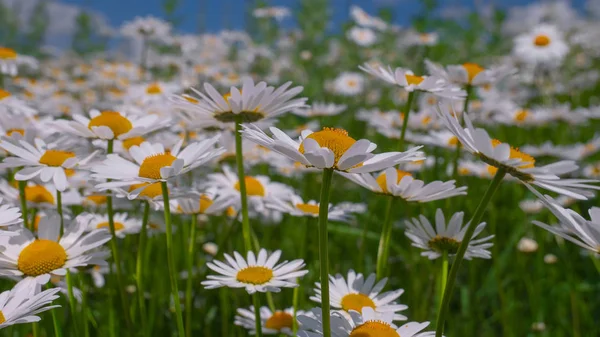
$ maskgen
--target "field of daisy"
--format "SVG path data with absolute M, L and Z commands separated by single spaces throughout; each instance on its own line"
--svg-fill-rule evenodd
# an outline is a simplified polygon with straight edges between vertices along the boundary
M 132 56 L 98 44 L 84 19 L 72 49 L 53 56 L 28 43 L 39 24 L 20 38 L 9 38 L 19 27 L 0 35 L 0 335 L 10 337 L 83 336 L 232 337 L 276 335 L 309 337 L 600 336 L 600 179 L 600 2 L 590 0 L 585 12 L 563 1 L 534 3 L 509 9 L 479 8 L 458 20 L 439 15 L 436 1 L 425 1 L 409 27 L 396 25 L 386 7 L 375 15 L 355 5 L 347 6 L 348 19 L 333 30 L 327 0 L 302 0 L 294 7 L 266 7 L 261 1 L 248 12 L 247 31 L 226 30 L 215 34 L 180 34 L 173 23 L 156 17 L 139 17 L 122 25 L 120 33 L 138 51 Z M 295 17 L 293 28 L 283 23 Z

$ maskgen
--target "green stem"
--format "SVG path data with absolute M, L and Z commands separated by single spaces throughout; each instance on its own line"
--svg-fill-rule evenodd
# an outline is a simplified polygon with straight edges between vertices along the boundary
M 267 301 L 269 308 L 272 312 L 274 312 L 276 311 L 276 307 L 274 302 L 272 294 L 269 292 L 267 292 L 266 295 Z
M 59 322 L 57 315 L 56 310 L 49 310 L 51 311 L 52 321 L 53 321 L 54 333 L 55 337 L 62 337 L 62 329 Z
M 89 337 L 90 333 L 88 321 L 88 316 L 90 312 L 88 306 L 88 302 L 87 291 L 84 284 L 83 279 L 80 274 L 78 278 L 79 287 L 80 287 L 82 294 L 82 304 L 83 320 L 82 322 L 84 326 L 84 337 Z
M 497 172 L 480 202 L 468 226 L 463 239 L 456 254 L 454 261 L 452 265 L 444 293 L 442 304 L 439 309 L 436 330 L 436 337 L 442 337 L 445 321 L 451 297 L 453 293 L 455 283 L 460 266 L 477 225 L 481 222 L 484 213 L 492 197 L 505 176 L 506 172 L 503 168 L 499 168 Z
M 164 213 L 166 228 L 167 254 L 169 272 L 172 294 L 174 302 L 178 333 L 179 337 L 185 336 L 185 332 L 183 322 L 182 314 L 177 281 L 177 274 L 173 252 L 173 245 L 172 228 L 168 189 L 167 182 L 163 181 L 161 183 L 164 205 Z
M 255 292 L 252 296 L 253 298 L 253 302 L 255 317 L 255 326 L 256 332 L 255 336 L 258 337 L 262 337 L 262 321 L 260 315 L 260 303 L 259 294 Z
M 61 192 L 57 190 L 56 193 L 57 205 L 57 209 L 60 219 L 60 237 L 61 235 L 61 238 L 64 233 L 64 222 L 62 204 L 62 194 Z
M 19 181 L 18 184 L 20 201 L 22 214 L 23 219 L 25 228 L 29 228 L 33 233 L 34 229 L 32 225 L 31 229 L 29 226 L 27 203 L 25 191 L 27 183 L 27 181 Z M 33 220 L 32 224 L 35 223 Z
M 457 142 L 455 150 L 455 155 L 453 161 L 452 176 L 454 180 L 456 180 L 458 176 L 458 164 L 460 157 L 461 147 L 459 142 Z M 461 124 L 463 124 L 464 117 L 468 112 L 470 98 L 472 90 L 473 87 L 469 84 L 467 84 L 465 88 L 466 94 L 466 96 L 464 102 L 463 109 L 461 117 Z
M 301 226 L 301 232 L 299 236 L 300 244 L 298 258 L 303 259 L 305 258 L 306 244 L 306 239 L 308 230 L 308 226 L 310 225 L 312 217 L 306 217 L 306 221 L 304 225 L 305 226 Z M 300 291 L 302 287 L 300 283 L 298 287 L 294 288 L 293 293 L 293 317 L 294 315 L 293 324 L 293 336 L 296 336 L 298 328 L 297 316 L 296 314 L 298 310 L 300 298 Z
M 330 318 L 329 270 L 328 255 L 328 233 L 327 228 L 330 190 L 333 174 L 333 169 L 324 169 L 323 174 L 323 178 L 321 190 L 319 210 L 319 249 L 320 271 L 321 293 L 322 322 L 323 328 L 323 337 L 331 337 Z
M 144 284 L 143 280 L 144 272 L 144 263 L 145 249 L 147 237 L 147 229 L 149 217 L 149 211 L 150 207 L 149 202 L 145 199 L 144 204 L 143 218 L 141 230 L 139 236 L 139 241 L 137 254 L 136 261 L 136 273 L 137 291 L 138 303 L 140 310 L 141 326 L 141 330 L 144 332 L 147 326 L 146 321 L 147 316 L 146 309 L 144 294 Z
M 376 269 L 377 279 L 381 279 L 385 277 L 386 271 L 386 267 L 388 258 L 389 250 L 390 238 L 391 240 L 392 226 L 391 215 L 395 198 L 390 196 L 387 203 L 385 217 L 381 234 L 378 251 L 377 260 L 377 264 Z
M 185 312 L 186 310 L 185 319 L 186 337 L 192 337 L 192 320 L 193 302 L 192 304 L 193 275 L 192 270 L 193 268 L 196 244 L 197 220 L 197 215 L 193 213 L 191 221 L 191 230 L 188 247 L 187 272 L 185 306 Z
M 404 110 L 403 122 L 402 126 L 401 133 L 398 145 L 398 150 L 400 151 L 403 149 L 405 136 L 408 124 L 408 121 L 411 107 L 417 93 L 416 91 L 412 91 L 410 92 L 409 92 L 407 101 Z
M 236 116 L 235 133 L 236 159 L 238 175 L 238 181 L 241 199 L 242 217 L 242 228 L 245 250 L 248 251 L 252 250 L 251 239 L 250 225 L 248 213 L 248 207 L 246 185 L 244 170 L 242 140 L 240 130 L 241 132 L 242 116 Z
M 439 290 L 438 305 L 438 310 L 439 310 L 442 304 L 442 300 L 444 295 L 445 289 L 447 283 L 448 273 L 449 260 L 448 255 L 448 251 L 444 250 L 442 254 L 442 268 L 440 276 Z
M 593 252 L 592 254 L 591 252 L 590 257 L 595 267 L 598 272 L 599 274 L 600 272 L 600 259 L 598 257 L 597 258 Z
M 79 317 L 77 315 L 78 311 L 77 310 L 76 300 L 74 295 L 73 286 L 73 279 L 71 274 L 69 270 L 67 268 L 66 279 L 68 290 L 68 294 L 69 304 L 71 312 L 71 317 L 76 335 L 79 335 L 79 331 L 78 326 Z
M 34 322 L 33 321 L 32 326 L 33 337 L 40 337 L 40 329 L 39 324 L 38 322 Z M 0 76 L 1 78 L 1 74 Z

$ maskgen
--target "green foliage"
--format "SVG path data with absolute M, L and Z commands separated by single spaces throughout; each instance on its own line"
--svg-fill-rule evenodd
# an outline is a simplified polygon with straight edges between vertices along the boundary
M 106 38 L 96 34 L 97 28 L 94 23 L 91 16 L 85 11 L 81 11 L 75 20 L 76 22 L 76 30 L 72 40 L 72 49 L 80 55 L 84 55 L 105 50 L 108 42 Z

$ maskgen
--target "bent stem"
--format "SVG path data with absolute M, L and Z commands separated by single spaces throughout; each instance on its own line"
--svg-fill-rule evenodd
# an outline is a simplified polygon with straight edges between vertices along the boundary
M 255 328 L 256 332 L 255 336 L 258 337 L 262 337 L 262 322 L 260 314 L 260 303 L 259 294 L 255 292 L 252 296 L 253 298 L 253 302 L 255 318 Z
M 460 153 L 461 149 L 460 142 L 457 141 L 455 151 L 455 155 L 453 160 L 452 175 L 451 175 L 455 181 L 458 176 L 458 164 L 460 157 Z M 464 102 L 462 114 L 461 119 L 461 126 L 463 123 L 464 117 L 468 112 L 470 98 L 472 90 L 472 85 L 468 84 L 465 86 L 466 96 Z
M 144 294 L 144 281 L 143 283 L 144 263 L 145 250 L 147 235 L 147 229 L 149 218 L 149 210 L 150 206 L 148 201 L 144 200 L 144 206 L 143 217 L 141 230 L 139 235 L 139 239 L 138 250 L 136 260 L 136 280 L 138 303 L 140 310 L 141 328 L 144 332 L 147 326 L 146 321 L 146 310 Z
M 381 234 L 378 251 L 377 259 L 376 274 L 378 279 L 385 277 L 386 270 L 385 269 L 388 258 L 390 241 L 392 229 L 391 219 L 391 215 L 393 207 L 394 201 L 394 197 L 390 196 L 386 207 L 386 213 Z
M 323 172 L 323 178 L 320 198 L 319 211 L 319 249 L 320 271 L 320 278 L 322 299 L 321 302 L 322 313 L 323 335 L 325 337 L 331 337 L 330 318 L 329 311 L 330 313 L 329 275 L 328 252 L 328 230 L 327 230 L 330 190 L 333 174 L 333 169 L 327 167 Z
M 252 250 L 251 239 L 251 232 L 248 211 L 248 207 L 246 185 L 244 169 L 242 140 L 240 131 L 242 122 L 241 116 L 236 116 L 235 131 L 236 160 L 238 175 L 238 181 L 241 199 L 242 217 L 242 228 L 245 250 L 250 251 Z
M 407 102 L 404 109 L 403 123 L 402 126 L 401 133 L 398 145 L 398 150 L 401 151 L 404 145 L 404 141 L 408 124 L 408 120 L 412 104 L 416 95 L 416 91 L 410 91 L 408 97 Z
M 35 222 L 32 222 L 32 226 L 30 229 L 29 224 L 28 217 L 27 202 L 26 197 L 25 190 L 27 183 L 27 181 L 18 181 L 19 194 L 21 207 L 22 216 L 24 224 L 24 227 L 29 229 L 33 232 L 34 231 L 33 224 Z
M 192 272 L 193 268 L 195 251 L 196 243 L 197 221 L 197 214 L 193 214 L 191 220 L 191 231 L 189 239 L 188 249 L 187 270 L 186 290 L 185 299 L 185 319 L 186 337 L 192 337 L 192 304 L 193 274 Z
M 168 187 L 166 182 L 162 180 L 161 185 L 164 203 L 164 213 L 166 229 L 167 255 L 169 272 L 172 294 L 174 302 L 178 332 L 178 336 L 182 337 L 185 336 L 182 313 L 177 282 L 177 275 L 173 252 L 173 244 L 172 229 Z
M 449 274 L 443 297 L 442 304 L 439 309 L 438 313 L 436 331 L 436 337 L 442 337 L 445 321 L 451 297 L 453 293 L 455 283 L 460 266 L 477 225 L 481 222 L 484 213 L 492 197 L 500 184 L 506 173 L 505 169 L 499 167 L 497 172 L 480 202 L 468 226 L 457 252 Z

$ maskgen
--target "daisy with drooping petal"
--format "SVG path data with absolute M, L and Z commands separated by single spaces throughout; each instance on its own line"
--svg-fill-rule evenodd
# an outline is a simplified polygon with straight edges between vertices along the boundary
M 490 173 L 494 174 L 500 168 L 510 175 L 527 185 L 535 185 L 548 190 L 578 199 L 587 199 L 591 194 L 590 189 L 600 190 L 600 186 L 590 185 L 590 183 L 597 183 L 597 180 L 581 179 L 562 179 L 558 176 L 575 170 L 579 167 L 572 161 L 562 161 L 539 167 L 535 167 L 535 159 L 531 156 L 516 149 L 505 143 L 491 138 L 484 129 L 474 127 L 468 115 L 464 114 L 466 128 L 462 127 L 457 117 L 444 107 L 440 106 L 437 113 L 447 127 L 460 141 L 464 149 L 476 156 L 489 165 Z
M 330 313 L 331 321 L 331 337 L 431 337 L 435 336 L 435 332 L 420 332 L 429 325 L 429 322 L 418 323 L 414 322 L 407 323 L 399 327 L 393 324 L 393 313 L 379 313 L 369 307 L 363 307 L 360 312 L 351 311 L 347 317 L 337 312 Z M 319 337 L 324 336 L 322 322 L 322 311 L 317 308 L 312 310 L 313 317 L 306 315 L 297 316 L 301 329 L 298 333 L 298 337 Z
M 569 51 L 569 47 L 558 28 L 554 26 L 546 24 L 541 24 L 532 30 L 515 38 L 515 43 L 513 51 L 514 55 L 519 59 L 524 62 L 532 64 L 555 65 L 560 64 Z
M 1 228 L 22 223 L 21 212 L 19 208 L 10 206 L 6 204 L 2 204 L 3 199 L 0 196 L 0 228 Z
M 319 214 L 319 204 L 313 200 L 306 202 L 299 196 L 295 194 L 290 194 L 283 197 L 269 197 L 266 201 L 266 207 L 272 209 L 294 216 L 304 217 L 304 216 L 317 218 Z M 348 221 L 353 218 L 352 213 L 364 211 L 367 208 L 362 204 L 354 204 L 347 203 L 335 206 L 330 204 L 328 220 L 339 221 Z
M 341 105 L 333 103 L 313 102 L 310 107 L 294 109 L 292 113 L 296 115 L 309 118 L 313 117 L 330 116 L 337 115 L 344 111 L 348 107 L 345 105 Z
M 353 173 L 365 173 L 384 169 L 400 163 L 424 159 L 422 152 L 418 151 L 421 147 L 414 147 L 405 152 L 389 152 L 378 154 L 370 153 L 378 146 L 366 139 L 354 140 L 344 129 L 325 128 L 318 132 L 304 131 L 298 142 L 293 140 L 280 130 L 274 127 L 269 128 L 274 138 L 268 136 L 256 126 L 252 125 L 248 127 L 244 125 L 242 133 L 244 137 L 256 143 L 266 147 L 308 167 L 315 167 L 321 169 L 326 168 Z
M 116 236 L 121 239 L 125 238 L 126 235 L 138 233 L 142 226 L 141 220 L 130 216 L 126 213 L 114 213 L 114 225 Z M 85 213 L 78 216 L 78 218 L 86 227 L 86 231 L 94 231 L 100 229 L 109 229 L 109 218 L 107 214 L 94 214 L 90 213 L 86 214 Z
M 394 321 L 407 319 L 405 316 L 398 313 L 408 308 L 406 305 L 396 303 L 396 300 L 404 293 L 403 289 L 387 292 L 382 292 L 387 282 L 387 278 L 382 279 L 376 283 L 376 274 L 370 274 L 366 279 L 362 273 L 355 273 L 354 270 L 350 270 L 346 279 L 340 274 L 329 277 L 330 291 L 330 299 L 331 307 L 337 310 L 342 310 L 346 312 L 355 311 L 359 311 L 366 307 L 372 308 L 379 313 L 392 313 Z M 315 294 L 310 299 L 321 304 L 321 292 L 320 283 L 316 283 Z
M 418 218 L 414 218 L 410 221 L 405 221 L 407 228 L 405 235 L 413 242 L 412 246 L 426 250 L 420 254 L 434 260 L 439 257 L 445 252 L 452 255 L 456 253 L 463 239 L 469 223 L 463 225 L 464 212 L 459 212 L 455 213 L 447 224 L 442 209 L 437 209 L 435 220 L 435 229 L 426 217 L 422 215 Z M 491 258 L 491 254 L 488 249 L 493 245 L 490 241 L 494 236 L 492 235 L 479 239 L 470 241 L 465 254 L 465 259 L 470 259 L 474 257 L 487 259 Z M 478 224 L 472 237 L 473 238 L 480 234 L 487 224 L 483 222 Z
M 294 308 L 288 308 L 284 310 L 277 310 L 274 312 L 267 307 L 260 307 L 260 314 L 262 333 L 266 335 L 275 335 L 282 334 L 290 336 L 293 336 L 292 327 L 293 329 L 294 312 Z M 255 313 L 253 305 L 249 309 L 241 308 L 237 309 L 237 314 L 235 318 L 234 324 L 242 327 L 248 330 L 251 335 L 256 335 L 256 321 Z M 299 311 L 295 314 L 303 314 L 303 312 Z
M 465 63 L 461 65 L 449 65 L 445 67 L 425 59 L 425 63 L 428 70 L 432 75 L 442 78 L 449 82 L 462 86 L 468 85 L 477 86 L 490 85 L 498 82 L 513 73 L 513 69 L 509 66 L 498 66 L 487 69 L 475 63 Z
M 90 161 L 97 153 L 88 154 L 85 158 L 83 154 L 77 155 L 75 151 L 62 149 L 60 143 L 55 143 L 47 144 L 41 138 L 36 138 L 33 145 L 21 140 L 17 143 L 12 143 L 5 140 L 0 141 L 0 147 L 16 157 L 6 157 L 1 165 L 8 168 L 24 167 L 15 174 L 15 179 L 20 181 L 29 180 L 39 176 L 42 182 L 47 182 L 52 181 L 57 189 L 62 192 L 68 187 L 67 175 L 65 171 L 73 168 L 79 165 L 83 165 Z
M 98 179 L 110 179 L 115 181 L 100 184 L 96 187 L 103 189 L 109 189 L 115 187 L 129 186 L 139 184 L 138 188 L 130 193 L 140 194 L 154 183 L 166 181 L 209 162 L 222 154 L 224 149 L 220 148 L 214 149 L 219 135 L 199 142 L 194 142 L 181 150 L 183 140 L 179 141 L 170 151 L 166 151 L 162 144 L 145 142 L 138 146 L 131 146 L 129 153 L 135 162 L 129 161 L 115 154 L 109 154 L 105 160 L 99 165 L 93 166 L 94 177 Z
M 207 280 L 202 282 L 206 289 L 212 289 L 221 287 L 240 288 L 245 288 L 250 295 L 256 292 L 279 292 L 281 288 L 293 288 L 298 286 L 296 279 L 308 273 L 308 270 L 301 270 L 305 265 L 303 260 L 299 259 L 289 262 L 287 261 L 277 264 L 281 255 L 280 249 L 268 255 L 266 249 L 261 249 L 256 257 L 250 250 L 247 255 L 247 259 L 244 259 L 238 252 L 234 252 L 234 257 L 224 254 L 227 263 L 215 260 L 211 262 L 207 263 L 207 267 L 221 275 L 208 275 Z
M 38 293 L 36 284 L 28 283 L 16 284 L 11 290 L 4 291 L 0 295 L 0 329 L 17 324 L 22 324 L 27 323 L 38 322 L 42 319 L 36 314 L 59 307 L 61 305 L 51 305 L 53 301 L 60 297 L 56 294 L 61 290 L 57 288 L 44 290 Z
M 2 244 L 5 248 L 0 254 L 0 260 L 3 264 L 0 268 L 0 275 L 8 276 L 21 277 L 27 280 L 35 279 L 38 284 L 45 284 L 49 282 L 52 274 L 62 276 L 66 274 L 67 269 L 92 264 L 106 265 L 105 260 L 108 256 L 107 252 L 96 249 L 111 239 L 110 233 L 105 229 L 96 229 L 86 234 L 86 223 L 81 218 L 77 218 L 65 227 L 64 234 L 59 238 L 60 224 L 60 216 L 54 212 L 40 219 L 37 235 L 25 228 L 20 228 L 14 232 L 18 234 L 10 238 L 2 238 Z

